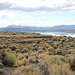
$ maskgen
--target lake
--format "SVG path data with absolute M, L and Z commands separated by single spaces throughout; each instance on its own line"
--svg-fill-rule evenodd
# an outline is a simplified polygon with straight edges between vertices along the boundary
M 75 37 L 75 33 L 71 33 L 59 32 L 39 32 L 37 33 L 48 35 L 60 36 L 68 36 Z

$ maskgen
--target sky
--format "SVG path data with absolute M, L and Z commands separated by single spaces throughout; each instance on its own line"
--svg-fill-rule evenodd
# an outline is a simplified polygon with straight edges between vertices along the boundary
M 50 26 L 63 25 L 75 25 L 75 0 L 0 0 L 0 27 L 5 27 L 9 25 L 15 25 L 30 26 L 48 26 L 52 27 Z

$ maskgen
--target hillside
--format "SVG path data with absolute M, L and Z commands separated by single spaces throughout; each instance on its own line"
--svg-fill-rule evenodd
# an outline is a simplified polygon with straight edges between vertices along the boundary
M 10 75 L 8 74 L 13 75 L 74 75 L 75 73 L 75 38 L 71 37 L 61 36 L 42 35 L 38 33 L 33 33 L 17 32 L 0 32 L 0 75 Z
M 3 28 L 0 28 L 0 32 L 5 31 L 18 32 L 64 32 L 75 33 L 75 25 L 63 25 L 51 27 L 43 27 L 29 26 L 24 26 L 18 25 L 20 26 L 13 25 L 8 26 Z

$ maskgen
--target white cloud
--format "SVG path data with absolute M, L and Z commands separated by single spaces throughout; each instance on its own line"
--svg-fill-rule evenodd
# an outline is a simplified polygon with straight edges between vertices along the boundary
M 47 21 L 42 21 L 30 20 L 24 20 L 26 21 L 22 20 L 21 21 L 17 20 L 14 20 L 10 21 L 6 20 L 8 21 L 3 20 L 5 21 L 0 20 L 0 27 L 5 27 L 9 25 L 15 25 L 13 24 L 17 25 L 28 26 L 48 26 L 49 25 Z
M 0 18 L 1 19 L 11 19 L 9 20 L 14 19 L 19 19 L 17 18 L 22 19 L 29 19 L 34 18 L 30 15 L 25 15 L 19 14 L 15 11 L 11 11 L 5 10 L 4 11 L 0 11 L 0 15 L 1 13 Z
M 41 11 L 54 12 L 55 11 L 75 11 L 75 8 L 71 9 L 68 8 L 70 8 L 74 6 L 75 6 L 75 0 L 44 0 L 46 1 L 38 0 L 1 0 L 0 5 L 1 6 L 0 10 L 14 10 L 19 11 L 28 12 Z M 66 10 L 64 10 L 64 9 L 65 9 Z
M 62 11 L 60 12 L 69 11 L 75 11 L 75 0 L 0 0 L 0 27 L 2 27 L 7 26 L 12 24 L 21 25 L 28 25 L 35 26 L 33 25 L 40 26 L 50 26 L 50 22 L 51 21 L 42 21 L 36 20 L 34 19 L 33 21 L 33 17 L 35 16 L 30 15 L 18 14 L 18 12 L 22 12 L 20 13 L 24 12 L 22 13 L 29 12 L 33 12 L 37 11 L 40 12 L 38 11 L 43 12 L 57 12 Z M 59 22 L 52 22 L 54 23 L 51 22 L 52 23 L 51 26 L 54 26 L 56 23 L 58 25 L 62 23 L 61 21 Z M 48 18 L 45 16 L 41 16 L 40 19 L 42 20 Z M 71 24 L 75 24 L 75 23 L 71 23 Z
M 5 27 L 9 25 L 15 24 L 20 25 L 18 24 L 23 25 L 21 24 L 25 25 L 27 24 L 26 21 L 27 18 L 29 20 L 34 18 L 30 15 L 18 14 L 18 12 L 16 11 L 2 10 L 4 11 L 0 11 L 0 27 Z M 24 23 L 25 23 L 26 24 L 24 24 Z
M 3 19 L 8 19 L 11 18 L 9 19 L 14 18 L 17 16 L 15 16 L 16 12 L 15 11 L 11 11 L 3 10 L 5 11 L 0 11 L 0 15 L 1 13 L 0 18 Z
M 16 15 L 16 18 L 23 19 L 32 19 L 33 17 L 29 15 Z

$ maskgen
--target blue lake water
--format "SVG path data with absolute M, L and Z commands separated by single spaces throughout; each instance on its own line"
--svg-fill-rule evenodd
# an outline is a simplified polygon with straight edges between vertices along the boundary
M 39 32 L 37 33 L 48 35 L 60 36 L 68 36 L 75 37 L 75 33 L 70 33 L 58 32 Z

